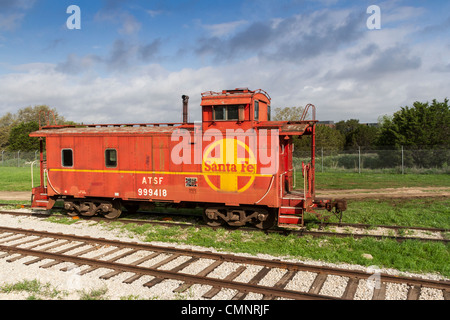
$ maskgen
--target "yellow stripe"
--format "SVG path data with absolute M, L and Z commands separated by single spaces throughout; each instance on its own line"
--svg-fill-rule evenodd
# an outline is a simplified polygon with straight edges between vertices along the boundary
M 160 175 L 191 175 L 214 176 L 233 175 L 244 176 L 267 177 L 272 177 L 272 175 L 267 175 L 250 173 L 222 172 L 210 172 L 206 173 L 196 172 L 177 172 L 155 171 L 136 171 L 114 170 L 92 170 L 70 169 L 50 169 L 47 171 L 62 172 L 87 173 L 105 173 L 128 174 L 148 174 L 153 175 L 151 174 Z

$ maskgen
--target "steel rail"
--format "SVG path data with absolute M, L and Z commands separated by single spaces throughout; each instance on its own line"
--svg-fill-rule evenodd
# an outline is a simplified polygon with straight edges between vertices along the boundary
M 134 273 L 137 275 L 147 275 L 162 279 L 172 279 L 182 281 L 186 283 L 196 283 L 216 287 L 233 289 L 245 293 L 258 293 L 266 296 L 279 297 L 298 300 L 341 300 L 341 298 L 332 297 L 310 293 L 301 292 L 273 287 L 264 286 L 250 283 L 239 282 L 186 274 L 172 271 L 160 270 L 149 267 L 143 267 L 127 264 L 69 255 L 29 249 L 0 245 L 0 251 L 6 252 L 10 254 L 19 254 L 25 256 L 32 256 L 44 259 L 51 259 L 59 262 L 71 262 L 80 265 L 87 265 L 99 268 L 111 269 L 117 271 Z M 191 254 L 195 256 L 194 252 L 188 251 Z M 31 232 L 35 235 L 37 233 Z
M 321 237 L 327 236 L 332 237 L 352 237 L 356 239 L 373 238 L 380 240 L 394 240 L 398 242 L 401 242 L 409 240 L 415 240 L 425 242 L 434 242 L 448 244 L 450 241 L 449 239 L 412 237 L 384 235 L 361 234 L 351 233 L 345 233 L 321 231 L 312 231 L 304 229 L 299 230 L 279 229 L 262 230 L 245 227 L 240 227 L 238 230 L 250 232 L 260 232 L 281 234 L 288 235 L 306 236 Z M 80 217 L 84 219 L 98 221 L 146 224 L 161 225 L 161 226 L 186 228 L 190 227 L 209 228 L 217 229 L 222 227 L 212 227 L 204 225 L 185 223 L 167 222 L 133 219 L 125 219 L 111 220 L 100 217 Z M 391 229 L 399 229 L 418 230 L 438 232 L 450 232 L 448 229 L 439 229 L 414 227 L 385 226 Z M 36 217 L 48 217 L 52 214 L 42 213 L 31 213 L 1 210 L 0 213 L 15 215 L 30 215 Z M 341 224 L 341 226 L 357 226 L 360 224 Z M 371 226 L 376 227 L 384 228 L 384 226 Z M 371 225 L 362 225 L 363 227 L 368 227 Z
M 0 232 L 17 233 L 74 241 L 85 242 L 118 247 L 125 247 L 133 249 L 168 253 L 222 261 L 263 266 L 271 268 L 279 268 L 297 272 L 300 271 L 306 271 L 316 273 L 323 273 L 329 275 L 336 275 L 350 278 L 367 279 L 372 278 L 374 274 L 356 270 L 351 270 L 322 266 L 308 265 L 303 263 L 289 262 L 277 260 L 268 260 L 252 257 L 246 257 L 227 254 L 198 251 L 194 251 L 190 249 L 182 249 L 171 247 L 164 247 L 147 244 L 142 244 L 134 242 L 124 242 L 100 238 L 82 237 L 80 236 L 45 232 L 33 230 L 17 229 L 6 227 L 0 227 Z M 410 277 L 402 277 L 381 273 L 379 274 L 381 282 L 400 283 L 406 283 L 410 285 L 420 286 L 444 290 L 450 293 L 450 281 L 429 280 L 425 279 Z M 16 248 L 13 247 L 6 247 L 12 250 Z

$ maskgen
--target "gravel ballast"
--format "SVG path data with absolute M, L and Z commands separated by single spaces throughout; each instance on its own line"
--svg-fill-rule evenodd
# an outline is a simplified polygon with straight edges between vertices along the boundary
M 33 295 L 41 299 L 62 299 L 75 300 L 93 297 L 111 300 L 128 299 L 173 300 L 177 299 L 196 300 L 205 299 L 201 297 L 212 288 L 205 285 L 194 285 L 183 293 L 172 292 L 183 283 L 175 280 L 165 280 L 149 289 L 143 285 L 152 280 L 153 276 L 143 276 L 131 284 L 126 284 L 122 282 L 133 275 L 129 273 L 121 273 L 107 280 L 99 278 L 112 270 L 99 269 L 81 276 L 76 274 L 87 266 L 74 266 L 70 263 L 61 263 L 48 268 L 39 267 L 52 261 L 46 259 L 28 266 L 23 263 L 35 259 L 31 257 L 22 258 L 11 262 L 7 261 L 17 255 L 0 258 L 0 284 L 2 288 L 27 281 L 35 281 L 45 286 L 36 293 L 26 291 L 0 290 L 0 300 L 18 300 L 27 299 Z M 72 234 L 97 238 L 115 239 L 130 242 L 142 242 L 135 235 L 131 237 L 122 231 L 108 230 L 99 224 L 83 220 L 71 225 L 57 224 L 34 217 L 19 217 L 7 215 L 0 215 L 0 226 L 15 228 L 41 230 L 56 233 Z M 335 297 L 340 297 L 346 288 L 347 278 L 336 276 L 329 276 L 319 293 Z M 287 285 L 287 289 L 303 291 L 308 291 L 315 278 L 315 273 L 307 272 L 298 272 Z M 401 300 L 405 299 L 408 291 L 408 285 L 387 285 L 386 299 Z M 360 280 L 354 299 L 372 299 L 373 285 L 372 281 Z M 235 263 L 224 263 L 208 276 L 220 279 L 224 278 L 240 266 Z M 261 280 L 260 284 L 268 286 L 276 284 L 278 280 L 282 278 L 286 271 L 282 269 L 273 269 Z M 201 259 L 183 269 L 183 273 L 196 274 L 210 264 L 211 260 Z M 442 291 L 430 289 L 423 289 L 419 298 L 426 300 L 443 300 Z M 389 269 L 380 269 L 379 272 L 396 275 L 419 277 L 436 280 L 445 279 L 438 275 L 423 275 L 409 274 Z M 251 266 L 234 280 L 246 282 L 251 279 L 260 271 L 261 267 Z M 229 300 L 236 294 L 235 290 L 223 289 L 212 299 Z M 211 251 L 215 252 L 214 248 L 204 248 L 185 245 L 177 245 L 158 242 L 152 244 L 163 246 L 190 248 L 194 250 Z M 190 259 L 186 257 L 180 257 L 161 267 L 161 270 L 168 270 Z M 124 263 L 135 261 L 143 256 L 143 252 L 139 251 L 118 261 Z M 285 261 L 298 262 L 316 265 L 337 266 L 333 264 L 310 260 L 304 261 L 286 258 Z M 339 264 L 340 268 L 368 271 L 367 267 L 351 265 Z M 141 266 L 150 266 L 164 259 L 164 254 L 146 262 Z M 260 294 L 248 294 L 245 299 L 262 299 Z M 99 255 L 100 251 L 85 254 L 87 258 Z M 265 255 L 258 255 L 264 259 L 281 259 Z M 60 271 L 63 267 L 68 267 L 68 272 Z M 106 253 L 110 248 L 102 248 Z M 58 251 L 65 248 L 59 246 Z

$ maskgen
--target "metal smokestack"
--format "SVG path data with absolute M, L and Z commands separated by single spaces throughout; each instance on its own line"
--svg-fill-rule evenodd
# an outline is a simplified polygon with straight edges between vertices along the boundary
M 188 108 L 189 96 L 185 95 L 182 96 L 183 104 L 183 124 L 187 124 L 188 122 Z

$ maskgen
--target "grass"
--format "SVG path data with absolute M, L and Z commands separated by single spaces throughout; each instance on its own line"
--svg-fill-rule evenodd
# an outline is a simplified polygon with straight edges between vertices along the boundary
M 355 173 L 326 173 L 316 172 L 316 186 L 317 190 L 326 189 L 368 189 L 387 188 L 410 187 L 450 187 L 450 180 L 448 174 L 389 174 L 365 172 L 361 174 Z M 30 168 L 0 167 L 0 191 L 31 191 L 31 173 Z M 35 169 L 33 174 L 35 186 L 39 184 L 39 170 Z M 297 185 L 301 184 L 302 178 L 301 172 L 297 172 Z
M 402 271 L 439 273 L 445 276 L 450 277 L 450 262 L 449 246 L 441 243 L 425 243 L 415 240 L 410 240 L 400 243 L 389 240 L 359 239 L 330 237 L 322 238 L 287 236 L 259 233 L 250 233 L 238 230 L 219 229 L 215 231 L 211 229 L 182 228 L 170 228 L 146 225 L 140 226 L 130 224 L 124 225 L 118 222 L 104 227 L 111 228 L 120 228 L 132 237 L 139 237 L 148 241 L 159 241 L 211 247 L 220 250 L 253 254 L 268 254 L 276 256 L 288 256 L 305 259 L 313 259 L 336 263 L 349 263 L 367 266 L 376 265 L 380 267 L 395 268 Z M 446 198 L 423 198 L 421 199 L 392 199 L 357 201 L 348 201 L 348 209 L 344 214 L 344 222 L 380 225 L 397 225 L 430 227 L 450 229 L 450 201 Z M 361 174 L 351 173 L 317 173 L 317 189 L 368 189 L 404 187 L 450 187 L 450 180 L 446 174 L 387 174 L 365 173 Z M 31 189 L 29 168 L 0 168 L 0 191 L 27 191 Z M 307 217 L 312 224 L 319 221 L 313 217 Z M 373 261 L 363 257 L 365 253 L 373 256 Z M 62 223 L 75 223 L 73 219 L 68 219 Z M 296 180 L 300 181 L 301 174 Z M 99 298 L 93 294 L 93 298 Z
M 448 174 L 404 174 L 406 175 L 396 174 L 368 173 L 357 174 L 359 173 L 316 173 L 316 190 L 335 189 L 368 189 L 391 188 L 418 187 L 450 187 L 450 180 Z M 302 181 L 301 173 L 297 174 L 297 182 Z
M 4 167 L 0 167 L 0 191 L 31 191 L 31 172 L 30 168 L 22 168 Z M 39 175 L 39 169 L 34 168 L 33 174 L 35 187 L 40 184 Z
M 29 300 L 52 299 L 61 297 L 61 295 L 65 295 L 65 293 L 54 288 L 48 283 L 44 284 L 37 280 L 24 280 L 18 283 L 10 284 L 5 284 L 0 287 L 0 293 L 5 293 L 24 292 L 30 295 L 25 299 Z
M 417 199 L 385 199 L 381 200 L 373 199 L 361 201 L 356 201 L 348 200 L 348 209 L 344 213 L 343 218 L 343 222 L 350 223 L 360 223 L 374 225 L 393 225 L 450 229 L 450 200 L 447 198 L 421 198 Z M 314 217 L 309 217 L 309 221 L 314 222 L 320 222 Z M 333 217 L 329 222 L 337 222 L 337 219 Z
M 8 284 L 4 284 L 0 286 L 0 293 L 10 294 L 15 293 L 23 293 L 28 294 L 25 300 L 45 300 L 54 299 L 58 300 L 66 298 L 69 294 L 67 291 L 62 290 L 58 290 L 49 283 L 41 283 L 39 280 L 36 279 L 32 280 L 23 280 L 19 282 L 15 283 Z M 92 289 L 88 291 L 84 290 L 77 290 L 78 295 L 80 300 L 106 300 L 109 298 L 106 296 L 108 289 L 106 288 L 101 288 L 97 289 Z

